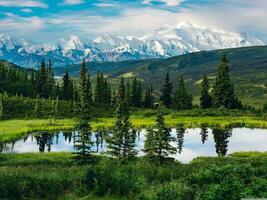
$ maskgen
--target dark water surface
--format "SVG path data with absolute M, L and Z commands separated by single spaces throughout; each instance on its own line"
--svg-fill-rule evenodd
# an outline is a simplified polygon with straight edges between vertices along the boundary
M 211 156 L 226 155 L 234 152 L 243 151 L 267 151 L 267 129 L 231 128 L 226 129 L 214 128 L 213 129 L 207 128 L 197 128 L 193 129 L 177 128 L 172 128 L 172 134 L 177 140 L 171 144 L 177 148 L 177 153 L 171 156 L 184 163 L 188 163 L 194 158 L 201 156 Z M 4 143 L 0 141 L 0 152 L 5 153 L 14 153 L 37 152 L 75 152 L 73 139 L 75 134 L 79 132 L 61 132 L 53 133 L 41 132 L 39 133 L 29 134 L 29 135 L 11 143 Z M 93 149 L 95 152 L 104 153 L 107 151 L 106 146 L 105 139 L 109 133 L 108 131 L 103 131 L 99 132 L 93 133 L 92 138 L 94 145 Z M 142 129 L 137 133 L 136 140 L 136 148 L 138 152 L 138 155 L 143 155 L 142 149 L 144 145 L 146 130 Z

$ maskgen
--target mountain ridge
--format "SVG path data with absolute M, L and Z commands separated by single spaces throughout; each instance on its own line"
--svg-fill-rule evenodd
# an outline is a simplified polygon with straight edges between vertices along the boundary
M 87 62 L 90 61 L 102 62 L 109 61 L 121 61 L 160 58 L 165 58 L 200 51 L 249 46 L 264 45 L 262 41 L 246 34 L 219 30 L 214 30 L 192 24 L 188 22 L 184 22 L 173 26 L 165 26 L 148 33 L 140 37 L 132 36 L 120 36 L 112 34 L 107 34 L 96 38 L 84 44 L 79 37 L 71 34 L 68 39 L 61 39 L 55 44 L 36 44 L 22 39 L 18 39 L 8 36 L 0 35 L 0 58 L 28 68 L 37 67 L 42 59 L 51 59 L 56 66 L 61 66 L 80 63 L 84 58 Z

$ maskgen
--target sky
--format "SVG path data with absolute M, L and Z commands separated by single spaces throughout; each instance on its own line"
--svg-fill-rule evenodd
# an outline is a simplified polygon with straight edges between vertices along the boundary
M 61 38 L 65 38 L 71 35 L 76 35 L 80 37 L 84 40 L 88 40 L 100 35 L 112 33 L 120 35 L 129 35 L 133 34 L 138 36 L 167 24 L 172 25 L 185 21 L 202 26 L 230 31 L 234 31 L 245 32 L 261 39 L 267 43 L 267 25 L 266 21 L 267 17 L 267 0 L 0 0 L 0 33 L 20 37 L 37 42 L 45 42 L 49 41 L 54 42 Z

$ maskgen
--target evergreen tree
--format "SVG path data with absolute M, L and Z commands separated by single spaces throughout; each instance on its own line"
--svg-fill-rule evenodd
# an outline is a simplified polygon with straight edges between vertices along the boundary
M 117 117 L 115 125 L 111 132 L 112 135 L 108 138 L 108 153 L 113 156 L 117 157 L 121 162 L 125 162 L 127 161 L 136 155 L 136 152 L 134 148 L 135 146 L 135 141 L 136 135 L 135 131 L 132 130 L 131 124 L 129 118 L 129 112 L 128 107 L 125 101 L 125 87 L 123 78 L 122 77 L 117 96 L 117 108 L 116 113 Z
M 131 84 L 129 79 L 127 79 L 125 89 L 125 99 L 126 103 L 130 106 L 132 105 L 132 95 Z
M 163 114 L 159 107 L 156 122 L 156 126 L 152 129 L 148 130 L 144 147 L 144 151 L 149 159 L 155 159 L 161 163 L 172 154 L 176 153 L 176 148 L 171 145 L 171 142 L 175 141 L 175 138 L 171 136 L 171 130 L 165 125 L 164 118 Z
M 47 76 L 46 85 L 47 91 L 49 96 L 51 96 L 53 93 L 54 86 L 55 84 L 54 75 L 54 71 L 51 60 L 49 60 L 48 63 L 47 73 L 46 78 Z
M 43 59 L 40 68 L 39 66 L 37 77 L 37 95 L 38 95 L 42 98 L 46 98 L 48 97 L 47 84 L 47 80 L 46 65 Z
M 37 97 L 35 101 L 35 106 L 34 111 L 36 119 L 37 118 L 41 116 L 42 116 L 42 102 L 38 94 Z
M 224 55 L 218 68 L 218 70 L 213 89 L 213 102 L 215 107 L 220 107 L 222 106 L 229 109 L 240 108 L 242 107 L 240 102 L 235 95 L 234 88 L 230 78 L 229 69 L 229 63 L 225 55 Z
M 160 99 L 163 103 L 163 105 L 167 107 L 168 109 L 172 103 L 172 82 L 171 84 L 168 72 L 165 79 L 165 83 L 162 89 L 162 91 Z
M 80 106 L 81 111 L 80 111 L 83 115 L 87 115 L 87 118 L 89 118 L 89 113 L 90 107 L 92 103 L 92 92 L 90 79 L 88 71 L 86 65 L 85 60 L 83 60 L 83 62 L 81 66 L 80 75 L 80 88 L 81 92 L 80 99 Z M 85 118 L 85 116 L 82 117 Z
M 205 74 L 201 83 L 201 92 L 200 103 L 200 107 L 204 109 L 211 108 L 212 106 L 212 98 L 209 94 L 209 83 L 208 79 L 206 75 Z
M 102 95 L 103 89 L 103 81 L 99 71 L 98 72 L 96 82 L 95 91 L 95 95 L 94 100 L 95 98 L 95 103 L 98 104 L 103 103 L 103 97 L 102 99 L 103 93 Z
M 3 98 L 1 93 L 0 98 L 0 119 L 3 119 L 4 117 L 4 104 L 3 106 L 4 102 L 3 104 Z
M 102 101 L 106 104 L 110 105 L 111 103 L 111 88 L 109 84 L 108 83 L 107 79 L 104 79 L 104 87 L 103 91 L 104 89 L 103 96 L 104 101 Z
M 91 85 L 89 75 L 86 66 L 85 60 L 83 60 L 83 62 L 81 66 L 80 77 L 80 85 L 81 93 L 78 113 L 79 119 L 78 126 L 77 124 L 78 133 L 74 135 L 74 147 L 76 151 L 74 157 L 75 161 L 79 163 L 80 164 L 86 164 L 93 161 L 92 154 L 92 148 L 94 143 L 92 140 L 92 136 L 91 127 L 89 121 L 91 116 L 88 114 L 92 100 L 92 96 Z
M 132 93 L 131 96 L 131 105 L 135 107 L 141 107 L 142 103 L 142 85 L 141 81 L 138 81 L 136 77 L 135 77 L 132 84 L 131 93 Z
M 62 99 L 65 100 L 72 100 L 73 98 L 73 83 L 70 77 L 69 76 L 68 71 L 66 71 L 63 77 L 62 93 Z
M 145 95 L 144 104 L 145 108 L 152 108 L 153 106 L 154 101 L 153 94 L 153 88 L 151 84 L 151 87 L 146 91 Z
M 75 162 L 79 163 L 80 164 L 87 164 L 91 162 L 93 162 L 92 151 L 93 153 L 92 148 L 94 143 L 92 140 L 92 136 L 91 127 L 88 120 L 82 117 L 80 119 L 77 127 L 78 131 L 74 136 L 74 147 L 76 151 L 74 154 L 75 154 L 74 158 Z M 80 113 L 80 116 L 86 116 L 86 114 L 84 114 Z
M 179 83 L 177 89 L 175 93 L 174 100 L 174 104 L 175 108 L 180 109 L 178 110 L 184 109 L 188 109 L 192 107 L 192 97 L 188 94 L 184 83 L 184 79 L 182 75 L 181 74 L 179 81 Z

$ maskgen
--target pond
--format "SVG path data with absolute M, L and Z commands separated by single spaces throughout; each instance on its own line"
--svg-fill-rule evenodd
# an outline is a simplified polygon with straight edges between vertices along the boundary
M 223 156 L 234 152 L 243 151 L 267 151 L 267 129 L 232 128 L 204 128 L 187 129 L 183 128 L 172 128 L 172 134 L 177 140 L 171 144 L 177 148 L 177 153 L 171 156 L 184 163 L 188 163 L 194 158 L 202 156 Z M 65 132 L 49 133 L 44 131 L 39 133 L 33 133 L 16 141 L 9 143 L 0 142 L 0 152 L 5 153 L 14 153 L 37 152 L 75 152 L 73 138 L 78 135 L 78 132 Z M 109 131 L 106 130 L 93 133 L 92 138 L 94 142 L 93 151 L 100 153 L 105 153 L 107 150 L 107 146 L 105 139 L 109 135 Z M 136 141 L 136 148 L 139 156 L 143 155 L 143 148 L 147 130 L 143 129 L 137 132 Z

